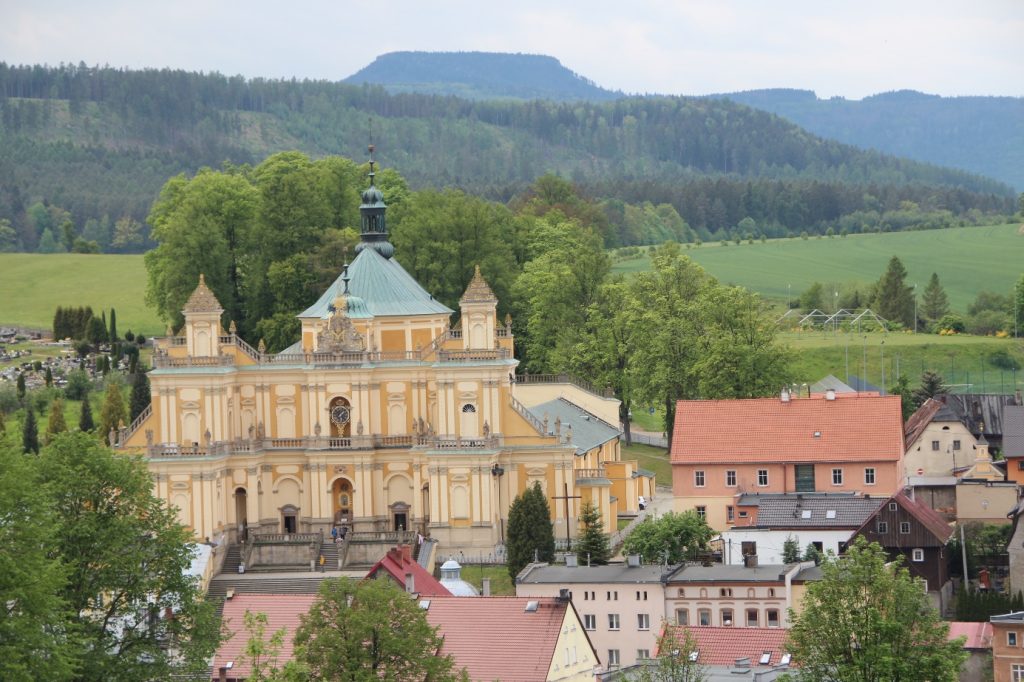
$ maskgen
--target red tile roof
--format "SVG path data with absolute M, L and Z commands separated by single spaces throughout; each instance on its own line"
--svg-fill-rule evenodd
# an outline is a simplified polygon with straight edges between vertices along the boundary
M 429 624 L 439 628 L 444 640 L 441 653 L 452 655 L 457 668 L 465 667 L 472 680 L 501 680 L 505 682 L 523 682 L 546 679 L 569 604 L 553 598 L 489 597 L 431 597 L 426 612 Z M 525 611 L 530 601 L 539 602 L 536 611 Z M 598 660 L 595 652 L 590 651 L 591 660 L 596 665 Z M 581 659 L 584 652 L 577 652 Z
M 681 645 L 684 641 L 684 632 L 688 631 L 695 641 L 699 653 L 698 662 L 708 665 L 732 666 L 736 659 L 749 658 L 752 666 L 758 666 L 761 656 L 766 652 L 771 652 L 771 657 L 766 665 L 777 665 L 786 649 L 787 630 L 779 628 L 676 626 L 668 626 L 667 633 Z
M 935 415 L 944 405 L 933 398 L 928 398 L 910 417 L 907 421 L 905 427 L 905 448 L 909 448 L 919 438 L 926 428 L 931 422 Z
M 292 659 L 293 651 L 293 639 L 300 622 L 300 615 L 307 613 L 316 599 L 317 594 L 239 594 L 224 602 L 223 623 L 230 637 L 220 646 L 214 658 L 213 679 L 217 679 L 220 667 L 233 662 L 228 679 L 246 679 L 251 671 L 249 662 L 243 654 L 249 635 L 245 628 L 244 619 L 246 611 L 267 614 L 268 620 L 264 639 L 269 640 L 272 634 L 283 627 L 287 629 L 278 659 L 279 665 Z
M 993 630 L 990 622 L 950 622 L 948 639 L 953 640 L 962 636 L 967 638 L 963 646 L 964 649 L 991 649 Z
M 412 559 L 411 548 L 407 545 L 400 545 L 391 550 L 368 571 L 366 578 L 373 578 L 382 570 L 389 575 L 404 589 L 406 585 L 406 573 L 412 573 L 415 593 L 424 596 L 451 596 L 450 591 L 441 584 L 432 574 L 428 572 Z
M 786 461 L 828 462 L 900 460 L 904 451 L 900 396 L 860 396 L 831 400 L 820 398 L 793 398 L 786 403 L 777 398 L 678 401 L 671 450 L 671 462 L 676 463 L 720 463 Z

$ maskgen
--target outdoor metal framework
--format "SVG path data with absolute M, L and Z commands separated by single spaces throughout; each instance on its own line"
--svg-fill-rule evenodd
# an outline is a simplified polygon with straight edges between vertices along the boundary
M 816 309 L 808 313 L 803 313 L 794 309 L 789 310 L 776 321 L 781 324 L 784 320 L 798 317 L 795 326 L 808 327 L 837 330 L 839 326 L 848 324 L 855 325 L 858 332 L 860 331 L 862 322 L 869 321 L 878 325 L 884 330 L 887 324 L 887 320 L 868 308 L 862 309 L 839 309 L 833 313 L 829 313 Z

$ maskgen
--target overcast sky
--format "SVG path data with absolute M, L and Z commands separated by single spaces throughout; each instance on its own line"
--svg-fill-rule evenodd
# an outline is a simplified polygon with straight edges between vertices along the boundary
M 699 94 L 774 87 L 813 89 L 822 97 L 837 95 L 853 98 L 895 89 L 912 89 L 944 95 L 1024 95 L 1024 0 L 582 0 L 574 3 L 551 0 L 420 0 L 348 2 L 344 0 L 244 0 L 0 0 L 0 60 L 10 63 L 85 63 L 133 67 L 169 67 L 255 76 L 341 80 L 384 53 L 399 50 L 527 52 L 554 56 L 569 68 L 608 88 L 634 93 Z

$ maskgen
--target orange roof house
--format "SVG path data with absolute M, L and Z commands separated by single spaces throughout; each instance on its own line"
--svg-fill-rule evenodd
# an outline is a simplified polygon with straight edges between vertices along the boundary
M 317 594 L 238 594 L 224 602 L 222 622 L 228 635 L 215 654 L 212 672 L 212 679 L 219 679 L 221 668 L 226 668 L 225 680 L 246 680 L 252 672 L 250 662 L 244 651 L 250 635 L 245 628 L 244 617 L 246 612 L 267 614 L 266 638 L 279 629 L 286 628 L 278 661 L 281 665 L 293 658 L 293 640 L 300 623 L 300 616 L 307 613 L 317 598 Z
M 412 559 L 411 548 L 407 545 L 400 545 L 388 551 L 367 573 L 366 578 L 372 578 L 384 575 L 390 576 L 399 586 L 410 592 L 423 596 L 450 596 L 451 594 L 434 576 Z
M 428 623 L 438 628 L 444 639 L 441 653 L 452 655 L 456 668 L 465 668 L 471 680 L 514 682 L 553 680 L 594 680 L 594 669 L 600 664 L 597 655 L 570 600 L 559 598 L 502 597 L 482 597 L 471 599 L 455 597 L 421 599 L 421 606 L 426 609 Z
M 798 398 L 785 391 L 780 397 L 752 399 L 678 401 L 671 450 L 673 490 L 679 508 L 698 510 L 715 529 L 725 529 L 734 522 L 735 496 L 745 493 L 855 492 L 888 498 L 903 482 L 904 431 L 899 396 L 828 393 L 824 395 Z
M 760 672 L 791 664 L 786 646 L 787 630 L 776 628 L 749 628 L 682 626 L 667 626 L 666 635 L 680 647 L 685 643 L 685 634 L 689 633 L 697 650 L 685 653 L 690 656 L 697 654 L 696 661 L 709 668 L 730 668 L 730 672 Z
M 441 654 L 452 655 L 456 669 L 466 668 L 471 680 L 517 682 L 557 680 L 592 682 L 599 660 L 569 599 L 555 598 L 482 597 L 427 596 L 420 594 L 419 603 L 431 625 L 437 628 L 443 639 Z M 300 616 L 307 613 L 317 598 L 315 594 L 241 594 L 224 602 L 224 621 L 229 635 L 215 655 L 211 678 L 218 679 L 223 667 L 228 681 L 245 680 L 252 672 L 244 651 L 249 636 L 244 626 L 245 611 L 268 614 L 267 636 L 281 628 L 287 630 L 277 664 L 282 665 L 293 658 L 292 641 L 301 621 Z

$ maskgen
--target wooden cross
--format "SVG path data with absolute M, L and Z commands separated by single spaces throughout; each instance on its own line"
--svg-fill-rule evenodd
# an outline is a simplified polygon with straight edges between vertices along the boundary
M 568 484 L 564 482 L 564 492 L 562 496 L 553 496 L 552 499 L 557 500 L 564 500 L 566 529 L 567 551 L 571 549 L 570 529 L 569 520 L 569 499 L 582 499 L 581 496 L 577 495 L 572 496 L 568 495 Z

